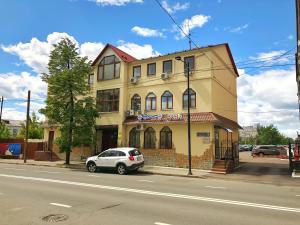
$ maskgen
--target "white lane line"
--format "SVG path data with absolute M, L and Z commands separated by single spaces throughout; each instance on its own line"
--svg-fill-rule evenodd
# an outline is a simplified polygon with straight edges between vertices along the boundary
M 296 197 L 300 197 L 300 195 L 296 195 Z
M 137 180 L 140 182 L 144 182 L 153 183 L 155 181 L 149 180 Z
M 4 194 L 0 192 L 0 195 L 2 195 Z
M 9 211 L 19 211 L 25 208 L 23 207 L 17 207 L 15 208 L 9 209 Z
M 11 168 L 4 168 L 2 169 L 11 170 L 24 171 L 25 171 L 25 169 Z
M 61 172 L 47 171 L 36 171 L 34 172 L 43 173 L 56 174 L 62 173 Z
M 156 225 L 172 225 L 170 224 L 158 222 L 153 223 Z
M 206 188 L 219 189 L 226 189 L 226 187 L 222 187 L 212 186 L 205 186 Z
M 250 202 L 246 202 L 214 198 L 188 195 L 169 193 L 159 192 L 144 190 L 125 188 L 113 186 L 108 186 L 86 183 L 69 181 L 50 179 L 34 177 L 20 176 L 5 174 L 0 174 L 0 177 L 12 178 L 19 179 L 44 182 L 51 183 L 64 184 L 84 187 L 88 187 L 106 190 L 110 190 L 127 192 L 148 195 L 157 196 L 161 196 L 180 199 L 184 199 L 200 201 L 207 202 L 220 203 L 230 205 L 234 205 L 250 207 L 267 209 L 274 210 L 291 212 L 300 213 L 300 208 L 293 208 L 281 206 L 273 205 L 262 204 Z
M 99 177 L 100 179 L 101 176 L 90 174 L 87 176 L 94 177 Z
M 73 206 L 57 203 L 49 203 L 52 205 L 61 207 L 70 208 Z

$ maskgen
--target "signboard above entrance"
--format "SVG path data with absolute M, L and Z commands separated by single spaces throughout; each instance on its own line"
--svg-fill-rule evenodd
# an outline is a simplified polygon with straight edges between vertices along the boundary
M 160 114 L 154 115 L 142 114 L 137 117 L 139 121 L 153 121 L 151 120 L 160 121 L 183 121 L 183 117 L 182 114 Z

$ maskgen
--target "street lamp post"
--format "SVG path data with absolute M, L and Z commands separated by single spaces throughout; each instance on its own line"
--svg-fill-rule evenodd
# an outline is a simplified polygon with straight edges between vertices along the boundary
M 187 115 L 188 123 L 188 175 L 192 175 L 191 164 L 191 132 L 190 115 L 190 73 L 189 62 L 186 62 L 185 64 L 184 60 L 182 60 L 180 56 L 178 56 L 174 58 L 179 61 L 182 61 L 187 68 L 187 81 L 188 99 L 188 111 Z

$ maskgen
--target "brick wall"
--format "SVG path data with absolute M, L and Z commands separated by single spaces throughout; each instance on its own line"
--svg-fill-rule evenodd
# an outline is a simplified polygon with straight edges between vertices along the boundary
M 90 147 L 74 147 L 72 150 L 70 157 L 70 160 L 73 161 L 79 161 L 84 160 L 88 157 L 92 156 L 92 151 Z M 65 160 L 65 152 L 61 153 L 58 148 L 58 146 L 54 144 L 53 147 L 53 152 L 57 155 L 59 159 L 64 160 Z
M 214 157 L 212 147 L 211 145 L 210 148 L 206 149 L 203 155 L 202 156 L 198 156 L 192 155 L 192 168 L 197 169 L 203 169 L 210 170 L 212 167 L 214 163 Z M 177 167 L 186 168 L 188 167 L 188 155 L 182 154 L 176 154 L 176 165 Z
M 182 154 L 176 153 L 176 149 L 140 149 L 143 154 L 145 159 L 145 165 L 163 166 L 176 167 L 187 168 L 188 166 L 188 155 L 186 154 Z M 212 149 L 212 145 L 207 149 L 206 150 L 202 156 L 198 156 L 192 155 L 192 168 L 199 169 L 208 169 L 208 170 L 212 168 L 214 162 L 214 158 Z
M 175 149 L 141 149 L 142 154 L 143 153 L 146 165 L 164 166 L 175 167 L 176 165 L 176 156 Z

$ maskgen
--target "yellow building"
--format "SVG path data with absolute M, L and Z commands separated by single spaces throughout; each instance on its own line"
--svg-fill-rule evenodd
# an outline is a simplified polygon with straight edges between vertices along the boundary
M 89 81 L 92 88 L 92 94 L 97 102 L 97 107 L 101 115 L 96 121 L 96 153 L 111 147 L 124 146 L 136 146 L 143 152 L 147 163 L 153 165 L 183 167 L 187 166 L 188 141 L 187 134 L 187 111 L 188 105 L 187 76 L 187 63 L 189 63 L 190 73 L 190 84 L 191 134 L 192 168 L 211 169 L 216 161 L 220 160 L 238 158 L 236 146 L 238 141 L 237 104 L 237 98 L 236 81 L 238 73 L 229 48 L 228 44 L 223 44 L 199 48 L 138 60 L 108 43 L 92 64 L 94 73 L 90 75 Z M 82 154 L 92 154 L 86 151 L 76 150 Z M 46 129 L 46 138 L 48 138 L 49 129 Z M 179 55 L 183 61 L 175 60 Z

